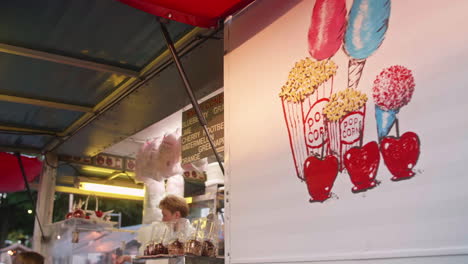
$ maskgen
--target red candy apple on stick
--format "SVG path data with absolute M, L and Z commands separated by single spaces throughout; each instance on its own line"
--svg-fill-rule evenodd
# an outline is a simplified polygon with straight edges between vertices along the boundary
M 379 182 L 376 179 L 378 169 L 380 160 L 379 148 L 377 143 L 374 141 L 368 143 L 362 147 L 362 137 L 361 140 L 360 147 L 354 147 L 347 151 L 344 157 L 344 164 L 347 171 L 354 186 L 352 189 L 352 192 L 356 193 L 368 190 L 377 186 Z
M 114 211 L 112 210 L 104 212 L 100 210 L 99 211 L 99 206 L 98 199 L 99 198 L 95 197 L 95 202 L 96 200 L 95 206 L 95 210 L 86 210 L 85 212 L 89 214 L 89 216 L 87 219 L 99 221 L 106 221 L 107 216 Z M 87 204 L 89 197 L 89 195 L 86 202 L 86 204 Z M 87 208 L 87 205 L 86 206 Z
M 311 196 L 310 202 L 322 202 L 326 200 L 331 197 L 330 193 L 338 173 L 338 160 L 335 156 L 329 155 L 323 159 L 313 156 L 307 158 L 304 164 L 304 170 L 305 178 L 310 196 Z
M 304 171 L 305 179 L 308 189 L 309 193 L 311 197 L 310 202 L 323 202 L 331 197 L 331 191 L 336 178 L 338 173 L 338 160 L 335 156 L 331 155 L 324 157 L 324 147 L 322 147 L 321 157 L 315 156 L 311 156 L 307 158 L 304 164 Z M 322 141 L 324 137 L 323 135 Z
M 72 212 L 68 212 L 65 217 L 65 219 L 69 219 L 73 217 L 73 213 Z
M 374 82 L 373 89 L 373 96 L 376 104 L 375 111 L 380 148 L 385 164 L 393 176 L 391 180 L 396 181 L 412 178 L 415 174 L 413 169 L 418 160 L 420 152 L 420 141 L 418 135 L 413 132 L 406 132 L 400 137 L 398 114 L 401 108 L 409 103 L 413 94 L 415 85 L 413 76 L 410 70 L 402 66 L 392 66 L 385 69 L 379 74 Z M 395 126 L 396 137 L 388 136 L 389 132 Z
M 380 147 L 385 164 L 394 177 L 390 178 L 394 181 L 398 181 L 408 179 L 415 175 L 413 169 L 418 160 L 420 152 L 420 146 L 419 137 L 413 132 L 406 132 L 400 137 L 384 137 L 381 143 L 381 147 Z
M 73 204 L 73 211 L 66 214 L 65 219 L 78 218 L 85 218 L 86 216 L 85 211 L 82 210 L 83 203 L 80 198 L 80 200 L 78 202 Z

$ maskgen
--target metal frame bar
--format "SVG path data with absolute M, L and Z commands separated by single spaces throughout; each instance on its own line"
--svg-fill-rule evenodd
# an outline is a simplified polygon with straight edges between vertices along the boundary
M 48 135 L 57 136 L 59 133 L 52 131 L 38 129 L 32 128 L 28 128 L 18 127 L 12 126 L 0 125 L 0 131 L 6 131 L 12 132 L 15 133 L 34 134 Z
M 108 109 L 113 106 L 114 103 L 118 102 L 120 98 L 123 98 L 139 87 L 139 83 L 143 84 L 145 80 L 154 74 L 153 69 L 165 62 L 170 55 L 170 51 L 166 50 L 151 62 L 139 73 L 140 79 L 136 78 L 130 78 L 95 106 L 94 105 L 92 113 L 86 113 L 74 122 L 62 132 L 59 135 L 67 138 L 56 139 L 48 143 L 43 150 L 46 152 L 53 151 L 81 129 L 98 117 Z M 176 42 L 175 47 L 178 48 L 189 42 L 190 40 L 195 38 L 205 31 L 205 29 L 195 28 Z
M 59 132 L 30 128 L 23 128 L 12 126 L 0 126 L 0 135 L 2 130 L 20 133 L 40 134 L 51 135 L 56 137 L 44 146 L 40 151 L 42 153 L 52 151 L 68 140 L 80 130 L 121 100 L 145 83 L 147 79 L 152 77 L 171 63 L 170 57 L 168 58 L 171 54 L 170 50 L 166 50 L 152 61 L 139 72 L 131 71 L 117 67 L 87 61 L 45 52 L 0 43 L 0 52 L 56 62 L 100 71 L 109 72 L 130 76 L 126 81 L 100 102 L 91 108 L 80 106 L 49 102 L 35 99 L 27 100 L 21 102 L 45 106 L 59 108 L 66 108 L 76 111 L 85 112 L 82 116 L 76 120 L 64 130 Z M 180 39 L 175 43 L 174 47 L 178 49 L 182 48 L 189 51 L 200 43 L 204 42 L 204 38 L 199 37 L 204 33 L 210 32 L 208 30 L 200 28 L 195 28 Z M 23 99 L 12 97 L 3 97 L 5 99 L 18 101 Z M 216 32 L 209 34 L 215 34 Z
M 4 101 L 8 102 L 24 104 L 39 106 L 59 109 L 80 112 L 87 112 L 91 113 L 93 110 L 93 108 L 84 106 L 68 104 L 56 102 L 37 99 L 31 98 L 12 96 L 8 95 L 0 94 L 0 101 Z
M 108 178 L 105 180 L 109 182 L 118 177 L 121 175 L 129 175 L 122 171 L 116 171 L 114 172 L 110 175 L 109 174 Z
M 45 236 L 44 231 L 37 212 L 37 204 L 33 196 L 30 186 L 28 182 L 27 177 L 22 161 L 21 156 L 19 152 L 16 152 L 15 155 L 17 158 L 18 164 L 20 168 L 21 172 L 27 191 L 30 201 L 33 207 L 32 208 L 33 213 L 36 221 L 37 221 L 40 231 L 42 240 L 45 240 Z
M 66 56 L 51 53 L 32 49 L 0 43 L 0 52 L 10 54 L 22 56 L 37 59 L 54 62 L 61 64 L 69 65 L 81 68 L 89 69 L 97 71 L 106 72 L 133 77 L 138 77 L 140 72 L 115 66 L 84 60 Z
M 185 89 L 198 118 L 198 120 L 203 129 L 212 149 L 213 152 L 217 160 L 221 170 L 224 176 L 224 167 L 222 163 L 221 157 L 217 151 L 212 138 L 208 130 L 207 126 L 207 122 L 204 116 L 201 111 L 197 100 L 194 95 L 193 90 L 189 81 L 187 77 L 171 38 L 165 24 L 161 19 L 160 24 L 161 30 L 169 51 L 171 52 L 172 58 L 178 70 L 180 76 L 184 84 Z
M 96 105 L 93 109 L 93 112 L 98 112 L 105 108 L 108 104 L 112 103 L 112 100 L 122 95 L 131 88 L 132 85 L 136 83 L 139 80 L 135 78 L 131 78 Z M 167 57 L 170 55 L 169 51 L 165 51 L 159 56 L 151 62 L 140 72 L 140 76 L 144 76 L 154 67 L 163 61 Z M 85 114 L 66 129 L 62 134 L 68 134 L 83 123 L 93 115 L 91 114 Z M 190 39 L 200 34 L 201 30 L 202 29 L 196 28 L 190 32 L 183 37 L 176 43 L 176 47 L 179 47 Z
M 0 145 L 0 151 L 7 152 L 19 152 L 25 154 L 41 154 L 41 150 L 40 149 L 28 148 L 15 147 L 7 146 Z

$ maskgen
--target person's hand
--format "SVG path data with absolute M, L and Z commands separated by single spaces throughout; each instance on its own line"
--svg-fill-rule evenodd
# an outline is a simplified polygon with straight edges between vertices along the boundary
M 126 262 L 127 262 L 131 263 L 132 261 L 131 256 L 127 255 L 123 255 L 116 258 L 118 259 L 115 260 L 115 264 L 122 264 Z

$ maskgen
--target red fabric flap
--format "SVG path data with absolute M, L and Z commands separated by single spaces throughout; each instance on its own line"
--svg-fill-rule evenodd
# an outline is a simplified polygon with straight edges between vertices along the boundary
M 223 19 L 232 14 L 238 11 L 255 0 L 189 0 L 117 0 L 128 5 L 154 15 L 166 18 L 187 24 L 200 27 L 213 27 L 217 26 L 218 21 Z
M 21 170 L 16 156 L 8 153 L 0 152 L 0 192 L 10 192 L 21 191 L 25 189 L 25 186 Z M 21 156 L 21 159 L 24 167 L 28 182 L 32 181 L 41 173 L 42 167 L 42 162 L 36 158 L 32 158 Z

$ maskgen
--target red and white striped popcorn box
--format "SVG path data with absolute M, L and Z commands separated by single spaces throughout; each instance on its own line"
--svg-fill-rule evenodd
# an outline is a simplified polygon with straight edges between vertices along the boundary
M 357 110 L 349 113 L 344 116 L 337 121 L 331 121 L 327 120 L 326 123 L 327 132 L 329 137 L 329 148 L 330 152 L 338 158 L 340 171 L 342 171 L 344 168 L 343 162 L 345 153 L 352 148 L 360 145 L 360 141 L 363 136 L 364 128 L 364 124 L 366 109 L 365 105 Z
M 329 153 L 328 146 L 329 141 L 324 121 L 323 109 L 328 102 L 333 90 L 333 77 L 322 84 L 318 86 L 316 90 L 302 101 L 298 102 L 288 101 L 282 97 L 282 104 L 284 117 L 288 132 L 290 146 L 298 177 L 303 178 L 303 168 L 305 160 L 310 156 L 321 156 L 323 151 L 324 154 Z

